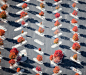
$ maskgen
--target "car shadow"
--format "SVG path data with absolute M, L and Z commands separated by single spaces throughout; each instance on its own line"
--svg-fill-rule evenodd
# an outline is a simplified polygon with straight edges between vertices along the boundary
M 47 13 L 52 14 L 52 11 L 47 11 Z
M 80 46 L 82 46 L 86 47 L 86 43 L 80 43 Z
M 27 35 L 25 36 L 31 38 L 33 38 L 31 36 Z
M 50 35 L 43 35 L 47 38 L 52 38 L 52 36 Z
M 5 47 L 6 50 L 9 51 L 11 50 L 11 48 L 7 48 Z
M 12 5 L 9 6 L 12 8 L 16 8 L 14 9 L 22 10 L 22 8 Z
M 80 11 L 78 12 L 82 12 L 86 13 L 86 11 L 81 9 L 77 9 Z
M 14 17 L 18 17 L 21 16 L 13 13 L 9 13 L 10 16 Z
M 26 73 L 22 75 L 32 74 L 29 70 L 25 69 L 24 68 L 24 72 L 22 73 Z
M 19 65 L 25 68 L 30 68 L 30 69 L 34 68 L 34 66 L 30 64 L 25 62 L 21 62 Z
M 82 29 L 86 29 L 86 26 L 82 25 L 79 25 L 79 28 Z
M 86 38 L 86 35 L 84 34 L 80 34 L 80 36 Z
M 45 65 L 43 66 L 50 67 L 50 63 L 47 62 L 43 63 Z
M 34 15 L 39 14 L 39 13 L 35 11 L 29 10 L 28 12 Z
M 32 3 L 28 3 L 29 5 L 38 6 L 36 4 Z
M 13 21 L 8 21 L 8 24 L 15 27 L 20 27 L 22 25 Z
M 7 41 L 10 42 L 18 44 L 17 40 L 14 40 L 10 38 L 6 38 Z
M 70 50 L 70 47 L 66 45 L 59 45 L 59 47 L 63 49 L 67 49 Z
M 84 17 L 79 17 L 80 20 L 86 20 L 86 18 Z
M 66 8 L 70 8 L 69 4 L 63 3 L 65 4 L 61 4 L 61 6 Z
M 62 22 L 70 23 L 71 22 L 66 19 L 61 19 L 61 23 Z
M 62 14 L 70 14 L 67 12 L 61 11 Z
M 20 3 L 24 1 L 22 0 L 13 0 L 11 1 L 19 2 Z
M 50 56 L 50 54 L 44 53 L 44 55 L 49 56 Z
M 49 6 L 52 6 L 52 3 L 48 2 L 45 3 Z
M 28 22 L 29 21 L 31 23 L 35 23 L 39 21 L 32 19 L 34 18 L 30 18 L 25 21 Z
M 86 66 L 86 62 L 82 61 L 81 64 L 84 66 Z
M 69 29 L 65 28 L 61 28 L 60 27 L 61 31 L 70 33 L 71 31 Z
M 81 1 L 77 1 L 81 4 L 86 4 L 86 2 Z
M 33 31 L 37 30 L 31 27 L 27 27 L 27 29 L 29 29 Z
M 34 61 L 28 58 L 27 59 L 26 63 L 32 63 L 30 64 L 36 63 Z
M 69 40 L 71 39 L 65 36 L 60 36 L 60 38 L 65 40 Z
M 4 67 L 2 67 L 2 70 L 6 72 L 15 73 L 16 73 L 16 71 L 12 69 Z
M 11 60 L 9 58 L 5 57 L 3 57 L 3 60 L 7 61 Z
M 38 48 L 36 46 L 29 44 L 28 44 L 24 45 L 24 46 L 30 49 Z
M 48 18 L 46 18 L 46 20 L 52 22 L 52 19 Z
M 84 57 L 86 57 L 86 52 L 85 51 L 81 51 L 81 55 Z
M 83 68 L 83 66 L 72 61 L 68 59 L 62 59 L 62 63 L 58 64 L 62 67 L 68 69 L 70 69 L 70 67 L 81 68 L 79 69 Z
M 50 75 L 47 73 L 43 73 L 43 75 Z

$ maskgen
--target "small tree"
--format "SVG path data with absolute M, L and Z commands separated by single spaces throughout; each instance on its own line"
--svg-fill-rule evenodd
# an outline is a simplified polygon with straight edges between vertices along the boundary
M 42 61 L 42 59 L 43 59 L 41 55 L 37 55 L 37 59 L 38 61 Z
M 55 40 L 54 38 L 54 43 L 57 44 L 59 40 L 57 37 Z
M 15 60 L 14 59 L 10 59 L 12 60 L 9 60 L 9 64 L 11 64 L 11 66 L 15 64 Z
M 55 59 L 54 57 L 54 62 L 57 63 L 59 63 L 61 61 L 60 57 L 56 57 Z
M 56 66 L 53 70 L 54 73 L 58 73 L 60 69 L 59 66 Z
M 40 7 L 43 8 L 45 7 L 43 3 L 40 3 Z
M 16 54 L 13 52 L 12 51 L 9 55 L 10 60 L 11 59 L 15 59 L 16 58 Z
M 5 11 L 2 11 L 0 14 L 0 18 L 5 19 L 6 19 L 7 16 Z
M 56 2 L 61 1 L 59 0 L 53 0 Z
M 78 27 L 76 26 L 74 26 L 72 30 L 75 32 L 79 31 L 78 30 Z
M 21 43 L 26 40 L 22 37 L 19 37 L 17 40 L 18 43 Z
M 60 24 L 58 20 L 57 20 L 54 25 L 57 26 L 61 25 Z
M 61 50 L 56 50 L 54 54 L 52 55 L 50 55 L 50 61 L 52 61 L 53 59 L 54 63 L 56 63 L 56 64 L 60 62 L 63 57 L 63 54 Z
M 39 75 L 41 74 L 37 74 L 35 75 Z
M 73 2 L 72 7 L 76 7 L 76 3 L 74 3 Z
M 54 33 L 54 34 L 58 34 L 59 32 L 58 28 Z
M 37 71 L 41 71 L 41 67 L 39 66 L 37 66 L 36 69 Z
M 38 32 L 43 33 L 44 31 L 45 30 L 41 27 L 39 27 Z
M 72 48 L 77 51 L 81 48 L 80 47 L 79 43 L 75 42 L 77 43 L 73 43 Z
M 77 23 L 78 21 L 77 22 L 74 18 L 73 20 L 72 18 L 71 23 Z
M 0 30 L 0 36 L 3 36 L 5 33 L 5 31 L 1 29 Z
M 24 3 L 22 6 L 23 9 L 27 8 L 28 4 L 27 6 L 27 3 Z
M 23 29 L 21 32 L 22 33 L 24 33 Z
M 40 22 L 40 25 L 42 25 L 42 22 Z
M 18 66 L 17 71 L 18 72 L 21 70 Z
M 50 59 L 52 62 L 53 58 L 53 55 L 50 55 Z
M 56 50 L 54 54 L 54 58 L 59 57 L 60 57 L 61 60 L 63 57 L 63 52 L 60 50 Z
M 59 9 L 59 5 L 55 7 L 55 9 Z
M 2 39 L 0 37 L 0 45 L 3 45 L 4 44 Z
M 22 11 L 20 14 L 20 18 L 21 18 L 27 15 L 27 12 Z
M 74 41 L 78 41 L 79 40 L 78 35 L 79 34 L 75 33 L 72 38 Z
M 1 7 L 2 10 L 6 10 L 8 8 L 7 4 L 5 4 L 2 6 Z
M 61 17 L 60 16 L 60 13 L 56 13 L 55 16 L 57 18 Z
M 75 9 L 72 14 L 76 16 L 78 13 Z
M 73 57 L 73 59 L 77 60 L 77 54 L 74 54 Z
M 39 14 L 40 16 L 44 16 L 44 12 L 42 10 Z
M 79 73 L 75 73 L 75 75 L 81 75 Z
M 25 23 L 25 21 L 22 21 L 21 24 L 24 25 Z
M 10 53 L 15 53 L 16 55 L 20 52 L 16 49 L 18 48 L 12 48 L 10 51 Z
M 37 49 L 40 51 L 41 51 L 41 48 Z

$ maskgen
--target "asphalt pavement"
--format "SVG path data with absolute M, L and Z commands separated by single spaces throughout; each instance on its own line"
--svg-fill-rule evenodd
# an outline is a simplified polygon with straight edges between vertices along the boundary
M 63 25 L 59 29 L 62 34 L 63 35 L 59 36 L 59 40 L 63 42 L 62 43 L 61 45 L 57 47 L 52 49 L 51 47 L 53 44 L 53 39 L 50 38 L 54 35 L 54 34 L 52 30 L 51 30 L 54 26 L 54 22 L 53 24 L 52 19 L 56 18 L 54 16 L 54 14 L 52 14 L 52 11 L 55 10 L 55 7 L 52 7 L 52 3 L 54 3 L 54 0 L 44 0 L 46 1 L 45 6 L 46 11 L 44 12 L 45 16 L 45 20 L 42 20 L 35 15 L 39 13 L 40 12 L 42 12 L 35 7 L 41 5 L 39 4 L 41 3 L 36 0 L 31 0 L 29 1 L 31 2 L 27 3 L 29 7 L 29 8 L 28 12 L 29 18 L 25 21 L 28 22 L 28 27 L 21 29 L 28 32 L 27 36 L 23 37 L 27 40 L 27 44 L 26 44 L 23 46 L 18 48 L 19 51 L 23 50 L 21 49 L 26 49 L 28 54 L 28 59 L 27 61 L 22 63 L 19 65 L 20 67 L 25 69 L 24 75 L 35 75 L 36 73 L 32 71 L 32 68 L 36 67 L 38 64 L 37 63 L 33 61 L 33 58 L 37 56 L 38 54 L 32 49 L 37 48 L 41 48 L 44 53 L 43 58 L 43 63 L 45 63 L 39 66 L 41 66 L 43 74 L 44 75 L 52 75 L 53 73 L 53 68 L 50 67 L 50 63 L 49 56 L 55 52 L 55 50 L 61 49 L 64 53 L 64 59 L 63 59 L 61 64 L 59 64 L 59 66 L 62 71 L 62 75 L 74 75 L 75 73 L 69 68 L 72 66 L 78 68 L 83 74 L 81 75 L 86 75 L 86 50 L 85 52 L 86 46 L 86 0 L 79 0 L 79 2 L 76 7 L 80 8 L 79 9 L 78 13 L 79 19 L 77 19 L 79 26 L 78 31 L 79 35 L 80 33 L 79 40 L 81 47 L 80 49 L 81 55 L 78 55 L 79 60 L 81 61 L 82 65 L 77 64 L 69 59 L 71 55 L 72 57 L 74 53 L 70 50 L 70 46 L 71 48 L 73 44 L 70 40 L 71 37 L 72 39 L 73 33 L 69 30 L 73 28 L 73 25 L 70 24 L 70 21 L 74 18 L 72 17 L 68 14 L 73 12 L 73 9 L 72 9 L 68 6 L 73 4 L 74 3 L 70 0 L 63 0 L 61 4 L 58 5 L 63 9 L 59 12 L 63 18 L 58 21 Z M 22 24 L 20 23 L 15 23 L 16 20 L 19 19 L 19 15 L 14 14 L 23 8 L 19 7 L 16 7 L 16 3 L 17 4 L 23 1 L 20 0 L 8 0 L 8 2 L 10 6 L 7 11 L 9 12 L 8 19 L 7 17 L 8 23 L 4 23 L 0 22 L 0 25 L 5 26 L 3 27 L 7 28 L 7 31 L 5 35 L 6 39 L 4 42 L 5 49 L 1 50 L 0 51 L 1 51 L 4 58 L 2 60 L 0 66 L 1 64 L 2 68 L 0 71 L 0 75 L 11 75 L 16 72 L 16 68 L 14 69 L 9 69 L 9 65 L 8 61 L 10 60 L 9 57 L 9 52 L 13 46 L 17 44 L 16 40 L 13 40 L 13 38 L 21 33 L 21 30 L 15 32 L 14 29 L 20 26 Z M 46 27 L 44 28 L 44 32 L 45 36 L 43 37 L 42 37 L 38 35 L 33 31 L 38 30 L 39 27 L 34 23 L 36 22 L 42 22 Z M 38 39 L 44 43 L 44 46 L 42 46 L 34 42 L 34 39 Z

